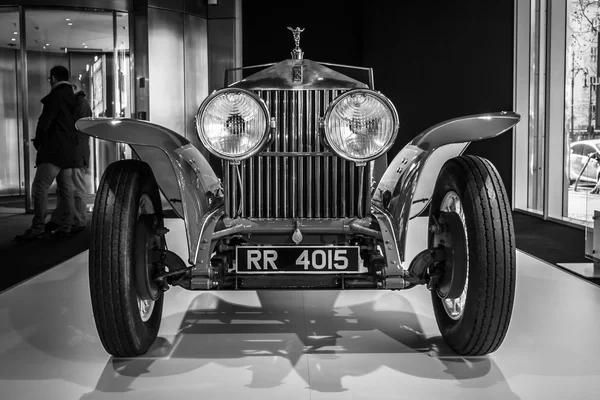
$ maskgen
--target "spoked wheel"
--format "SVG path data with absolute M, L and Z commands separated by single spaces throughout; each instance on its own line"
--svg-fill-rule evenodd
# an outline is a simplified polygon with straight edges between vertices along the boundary
M 443 227 L 430 235 L 430 246 L 444 245 L 447 255 L 441 280 L 432 291 L 432 301 L 437 323 L 444 339 L 455 352 L 467 356 L 476 356 L 488 354 L 498 349 L 506 336 L 512 312 L 515 287 L 515 248 L 512 216 L 505 189 L 495 167 L 487 160 L 473 156 L 462 156 L 450 160 L 443 166 L 436 183 L 431 205 L 430 225 Z
M 151 169 L 147 164 L 136 160 L 124 160 L 113 163 L 105 170 L 97 192 L 92 221 L 92 239 L 90 249 L 89 267 L 91 299 L 95 322 L 102 343 L 107 352 L 116 357 L 132 357 L 144 354 L 156 339 L 162 318 L 163 292 L 152 278 L 156 272 L 152 255 L 154 248 L 164 248 L 164 240 L 156 234 L 157 226 L 162 223 L 162 209 L 157 185 Z

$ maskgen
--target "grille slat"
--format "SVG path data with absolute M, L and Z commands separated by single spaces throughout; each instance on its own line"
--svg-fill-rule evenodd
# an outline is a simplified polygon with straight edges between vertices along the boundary
M 299 137 L 299 124 L 298 120 L 300 115 L 299 112 L 299 106 L 298 91 L 293 91 L 291 94 L 290 110 L 291 118 L 291 132 L 295 133 L 295 135 L 289 138 L 291 152 L 298 152 L 297 137 Z M 291 216 L 296 219 L 298 196 L 297 183 L 298 171 L 298 161 L 296 157 L 291 158 L 291 171 L 290 182 L 291 186 L 290 190 Z
M 288 118 L 289 113 L 288 108 L 288 92 L 283 92 L 282 95 L 283 104 L 281 117 L 283 126 L 282 133 L 283 131 L 283 146 L 281 151 L 285 152 L 289 152 L 288 143 L 289 134 L 288 123 L 289 123 Z M 289 208 L 288 197 L 288 182 L 289 178 L 288 169 L 288 157 L 282 157 L 283 165 L 283 187 L 282 196 L 283 218 L 289 218 L 288 212 Z
M 313 153 L 329 152 L 321 143 L 319 120 L 324 114 L 330 102 L 340 94 L 339 90 L 311 91 L 291 91 L 261 90 L 256 93 L 264 100 L 271 115 L 276 121 L 273 143 L 259 155 L 243 162 L 239 167 L 224 161 L 224 186 L 227 190 L 225 206 L 228 214 L 236 217 L 239 206 L 242 217 L 253 218 L 337 218 L 365 215 L 369 201 L 369 178 L 371 174 L 370 165 L 366 166 L 362 177 L 363 185 L 358 184 L 359 175 L 355 164 L 333 155 L 325 155 L 309 157 L 288 156 L 280 154 L 290 152 Z M 240 168 L 242 183 L 238 184 L 236 168 Z M 358 192 L 362 186 L 362 199 Z M 242 194 L 245 198 L 239 203 Z
M 330 193 L 331 189 L 329 176 L 331 172 L 330 165 L 330 157 L 326 156 L 324 159 L 323 171 L 324 173 L 324 185 L 323 189 L 324 193 L 324 198 L 325 218 L 330 218 L 330 208 L 331 210 Z M 324 103 L 325 107 L 331 103 L 330 95 L 330 91 L 324 91 Z
M 314 137 L 312 134 L 313 130 L 313 126 L 312 121 L 314 112 L 313 111 L 313 96 L 314 92 L 310 91 L 311 92 L 307 92 L 307 101 L 306 108 L 307 112 L 306 119 L 307 119 L 306 130 L 308 133 L 306 137 L 307 146 L 306 151 L 311 152 L 313 151 L 312 138 Z M 306 179 L 307 185 L 307 217 L 312 219 L 312 215 L 313 209 L 312 204 L 313 200 L 312 195 L 312 179 L 313 181 L 312 168 L 313 160 L 310 158 L 306 160 L 306 170 L 307 174 Z
M 274 191 L 273 195 L 275 200 L 274 201 L 275 206 L 272 214 L 275 216 L 280 215 L 279 213 L 280 209 L 279 205 L 280 183 L 280 161 L 279 157 L 275 157 L 275 174 Z M 275 98 L 272 107 L 278 123 L 281 121 L 279 113 L 279 92 L 275 92 Z M 281 128 L 278 126 L 277 128 L 278 130 L 275 135 L 275 151 L 281 151 L 279 133 L 281 132 Z
M 324 158 L 322 157 L 316 157 L 314 161 L 315 163 L 315 175 L 316 179 L 315 192 L 316 194 L 314 198 L 315 202 L 315 218 L 319 218 L 322 217 L 322 200 L 321 196 L 322 192 L 322 176 L 321 171 Z M 315 112 L 312 119 L 313 123 L 315 142 L 316 153 L 321 151 L 321 133 L 319 129 L 319 116 L 322 115 L 321 106 L 321 92 L 315 92 Z
M 306 91 L 299 92 L 298 101 L 298 143 L 297 150 L 301 152 L 306 151 L 305 138 L 304 118 L 305 118 L 304 110 Z M 303 157 L 299 157 L 296 161 L 298 165 L 298 204 L 297 215 L 305 215 L 304 210 L 304 187 L 308 185 L 308 181 L 305 181 L 304 166 L 305 161 Z
M 353 165 L 350 168 L 350 180 L 349 178 L 350 186 L 350 194 L 349 198 L 350 202 L 349 207 L 350 205 L 349 213 L 350 215 L 354 215 L 356 214 L 355 205 L 354 207 L 356 194 L 355 187 L 355 173 L 356 167 L 357 166 Z

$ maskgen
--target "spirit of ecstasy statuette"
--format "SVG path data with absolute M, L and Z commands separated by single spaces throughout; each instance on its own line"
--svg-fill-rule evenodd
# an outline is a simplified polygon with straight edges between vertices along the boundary
M 293 34 L 295 43 L 295 47 L 293 51 L 291 53 L 293 59 L 302 59 L 303 57 L 303 53 L 300 47 L 300 37 L 301 33 L 306 29 L 297 27 L 294 29 L 290 27 L 288 27 L 288 31 L 289 29 Z

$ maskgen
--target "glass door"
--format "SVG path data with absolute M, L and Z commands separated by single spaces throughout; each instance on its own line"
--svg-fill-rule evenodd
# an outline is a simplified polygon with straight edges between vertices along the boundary
M 9 7 L 0 7 L 0 134 L 0 187 L 0 213 L 22 213 L 25 208 L 25 178 L 23 166 L 22 143 L 22 116 L 20 108 L 19 77 L 21 37 L 18 8 Z
M 128 18 L 126 13 L 119 12 L 25 9 L 26 33 L 28 116 L 28 126 L 30 138 L 34 136 L 38 118 L 42 110 L 41 99 L 51 90 L 47 78 L 50 69 L 56 65 L 61 65 L 69 69 L 71 77 L 70 82 L 84 93 L 95 117 L 109 117 L 122 116 L 129 111 L 130 87 L 128 79 L 129 59 Z M 104 169 L 112 162 L 127 156 L 120 145 L 91 138 L 90 142 L 91 158 L 86 173 L 86 183 L 89 203 L 93 203 L 93 197 Z M 35 162 L 35 150 L 31 144 L 29 151 L 31 155 L 29 167 L 32 172 L 30 181 L 26 184 L 31 185 Z M 51 194 L 55 192 L 54 185 L 51 189 Z M 127 78 L 123 77 L 125 69 Z

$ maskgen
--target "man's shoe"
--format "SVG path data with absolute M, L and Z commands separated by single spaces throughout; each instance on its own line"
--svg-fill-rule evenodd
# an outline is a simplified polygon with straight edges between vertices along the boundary
M 44 234 L 43 239 L 48 240 L 56 240 L 72 236 L 70 232 L 58 230 L 53 231 L 53 232 Z
M 48 233 L 53 233 L 57 231 L 59 227 L 60 226 L 56 223 L 52 221 L 49 221 L 45 226 L 45 232 Z
M 45 233 L 43 232 L 35 232 L 31 229 L 28 229 L 25 233 L 18 235 L 13 239 L 20 242 L 36 240 L 41 238 L 43 237 Z
M 73 234 L 79 233 L 85 230 L 86 228 L 86 226 L 81 226 L 77 227 L 72 227 L 70 233 Z

